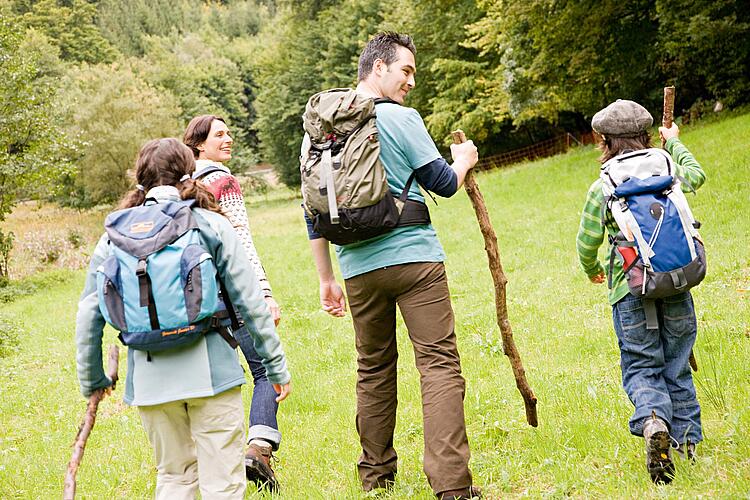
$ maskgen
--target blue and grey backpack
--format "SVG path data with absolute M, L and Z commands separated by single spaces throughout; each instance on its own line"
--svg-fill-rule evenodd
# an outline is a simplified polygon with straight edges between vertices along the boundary
M 611 213 L 619 229 L 617 236 L 609 238 L 613 248 L 610 258 L 609 278 L 611 287 L 612 262 L 616 255 L 621 258 L 631 294 L 646 299 L 658 299 L 686 291 L 702 281 L 706 273 L 706 260 L 703 244 L 698 231 L 700 224 L 694 218 L 681 187 L 683 179 L 678 176 L 671 156 L 663 150 L 652 148 L 625 153 L 611 159 L 602 165 L 600 175 L 604 197 L 603 221 L 607 208 Z
M 153 200 L 144 205 L 112 212 L 105 220 L 105 228 L 110 240 L 112 253 L 97 269 L 97 286 L 100 309 L 106 321 L 120 332 L 119 337 L 123 344 L 136 349 L 150 352 L 163 350 L 195 343 L 207 330 L 217 330 L 234 348 L 237 344 L 227 327 L 237 323 L 228 299 L 210 253 L 202 246 L 197 223 L 191 210 L 195 200 L 173 201 L 158 203 Z

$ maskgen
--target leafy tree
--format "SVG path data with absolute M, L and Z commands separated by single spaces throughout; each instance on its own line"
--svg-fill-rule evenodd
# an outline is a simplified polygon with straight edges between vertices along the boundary
M 660 74 L 655 70 L 657 52 L 652 49 L 657 42 L 658 23 L 648 0 L 560 2 L 552 0 L 479 0 L 487 15 L 470 28 L 470 44 L 483 54 L 499 57 L 499 63 L 492 72 L 493 86 L 505 90 L 510 114 L 517 124 L 539 117 L 555 123 L 561 111 L 575 111 L 590 116 L 608 102 L 620 97 L 628 97 L 651 105 L 656 101 L 652 91 L 659 88 Z
M 290 186 L 296 186 L 300 184 L 298 158 L 302 136 L 301 117 L 306 103 L 310 96 L 323 89 L 343 86 L 350 87 L 355 84 L 359 52 L 380 21 L 379 2 L 372 0 L 354 0 L 330 6 L 320 11 L 302 9 L 293 12 L 289 9 L 280 10 L 277 16 L 258 36 L 254 72 L 257 87 L 255 105 L 257 120 L 254 125 L 258 133 L 264 158 L 274 164 L 283 182 Z
M 134 63 L 142 77 L 156 87 L 165 90 L 175 96 L 181 110 L 180 119 L 185 125 L 194 116 L 202 114 L 215 114 L 226 119 L 233 132 L 239 156 L 232 160 L 233 170 L 242 171 L 256 162 L 250 148 L 255 137 L 251 130 L 251 106 L 247 100 L 252 97 L 252 80 L 248 67 L 241 68 L 229 55 L 247 64 L 241 56 L 243 52 L 221 34 L 216 32 L 209 26 L 200 35 L 191 33 L 184 36 L 150 37 L 147 56 Z
M 269 18 L 274 7 L 262 1 L 246 0 L 223 2 L 206 2 L 193 0 L 100 0 L 98 7 L 98 22 L 104 37 L 126 54 L 133 56 L 142 56 L 150 50 L 149 37 L 185 36 L 190 33 L 201 35 L 207 27 L 227 38 L 232 39 L 256 34 Z
M 750 85 L 750 11 L 746 3 L 728 0 L 683 2 L 674 0 L 658 0 L 656 6 L 659 22 L 659 35 L 664 52 L 661 58 L 668 80 L 678 86 L 677 99 L 687 106 L 698 98 L 713 97 L 724 100 L 729 106 L 749 101 L 748 92 Z
M 204 12 L 204 22 L 210 25 L 215 31 L 232 40 L 257 34 L 260 30 L 270 19 L 269 7 L 262 2 L 252 1 L 235 1 L 227 3 L 212 3 Z
M 507 103 L 504 92 L 497 93 L 491 85 L 491 81 L 483 77 L 489 67 L 484 62 L 436 59 L 431 67 L 435 80 L 435 96 L 430 99 L 431 113 L 424 119 L 430 131 L 436 139 L 444 145 L 451 143 L 451 131 L 460 128 L 478 144 L 486 143 L 490 137 L 498 132 L 501 124 L 508 118 Z
M 44 79 L 46 84 L 51 85 L 56 83 L 54 80 L 61 78 L 67 71 L 68 64 L 60 59 L 60 47 L 44 33 L 33 28 L 26 29 L 26 31 L 23 39 L 19 47 L 19 51 L 26 52 L 35 54 L 36 79 Z
M 486 64 L 480 61 L 476 50 L 464 46 L 463 42 L 467 38 L 466 26 L 478 20 L 483 12 L 477 8 L 475 0 L 420 0 L 398 1 L 391 0 L 383 7 L 384 17 L 379 29 L 409 33 L 413 37 L 417 50 L 417 66 L 416 85 L 407 98 L 407 104 L 421 112 L 428 128 L 439 144 L 448 145 L 451 141 L 449 132 L 459 125 L 476 140 L 482 135 L 485 139 L 488 133 L 486 110 L 476 108 L 476 96 L 482 92 L 482 74 L 486 69 Z
M 42 0 L 33 3 L 20 19 L 26 27 L 34 28 L 47 35 L 49 39 L 60 48 L 60 55 L 63 60 L 94 63 L 103 62 L 110 62 L 115 59 L 117 53 L 110 44 L 102 35 L 96 25 L 96 19 L 97 11 L 95 5 L 83 0 L 75 0 L 63 2 L 55 0 Z
M 113 64 L 109 65 L 84 65 L 68 74 L 63 83 L 64 93 L 63 98 L 68 110 L 67 124 L 71 135 L 76 134 L 85 144 L 82 156 L 76 164 L 76 175 L 68 178 L 66 184 L 67 190 L 61 198 L 65 204 L 82 207 L 116 201 L 133 183 L 127 171 L 132 168 L 139 148 L 149 139 L 179 135 L 180 129 L 178 118 L 179 108 L 173 96 L 166 92 L 161 92 L 139 78 L 128 65 Z
M 201 26 L 202 8 L 202 3 L 188 0 L 101 0 L 98 5 L 98 24 L 104 37 L 126 55 L 139 56 L 144 55 L 148 48 L 147 37 L 152 36 L 166 36 L 173 33 L 180 34 L 199 30 Z
M 463 42 L 466 38 L 466 26 L 478 20 L 483 12 L 477 8 L 475 0 L 389 0 L 383 7 L 383 21 L 378 28 L 382 30 L 391 30 L 410 34 L 414 40 L 417 51 L 417 85 L 408 98 L 408 105 L 427 115 L 435 108 L 429 102 L 438 93 L 436 87 L 444 73 L 438 76 L 434 63 L 438 60 L 451 60 L 459 62 L 477 62 L 477 54 L 475 50 L 462 46 Z
M 19 24 L 10 22 L 3 18 L 0 22 L 0 72 L 3 76 L 3 84 L 0 88 L 0 223 L 9 214 L 21 196 L 32 196 L 45 191 L 55 184 L 56 180 L 68 171 L 70 156 L 74 153 L 73 146 L 57 126 L 58 113 L 54 106 L 54 89 L 38 70 L 37 63 L 41 55 L 32 46 L 24 44 Z M 0 231 L 0 239 L 7 251 L 12 243 L 11 238 Z M 1 268 L 3 273 L 7 273 L 7 261 Z

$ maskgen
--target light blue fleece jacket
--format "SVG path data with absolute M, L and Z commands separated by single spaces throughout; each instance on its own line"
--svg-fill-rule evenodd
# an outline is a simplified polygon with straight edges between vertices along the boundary
M 149 362 L 146 352 L 128 349 L 127 374 L 124 401 L 129 405 L 145 406 L 191 398 L 213 396 L 245 382 L 244 375 L 236 353 L 217 332 L 208 332 L 194 345 L 153 353 Z M 249 260 L 230 222 L 221 214 L 194 207 L 193 213 L 200 229 L 202 243 L 212 256 L 232 302 L 242 317 L 254 341 L 254 346 L 261 358 L 271 383 L 286 384 L 291 378 L 286 365 L 286 359 L 271 316 Z M 105 374 L 102 362 L 102 340 L 105 321 L 100 311 L 96 283 L 97 268 L 110 254 L 110 243 L 105 233 L 97 244 L 88 270 L 85 287 L 80 299 L 76 321 L 77 369 L 81 392 L 86 398 L 96 389 L 109 386 L 111 382 Z M 180 199 L 177 189 L 171 186 L 159 186 L 148 191 L 147 196 L 163 201 Z

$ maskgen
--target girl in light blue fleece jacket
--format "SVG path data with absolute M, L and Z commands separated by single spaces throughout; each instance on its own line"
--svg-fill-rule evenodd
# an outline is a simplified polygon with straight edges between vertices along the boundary
M 155 452 L 157 471 L 156 498 L 195 498 L 199 488 L 204 498 L 242 498 L 245 490 L 243 408 L 239 386 L 246 381 L 236 353 L 217 331 L 209 331 L 194 344 L 156 353 L 150 353 L 129 348 L 124 402 L 139 408 L 142 421 Z M 123 199 L 120 209 L 142 205 L 147 198 L 160 202 L 196 199 L 193 215 L 199 225 L 201 242 L 211 255 L 232 302 L 244 320 L 280 401 L 290 393 L 290 378 L 285 357 L 274 324 L 247 256 L 230 223 L 221 213 L 212 195 L 190 177 L 195 167 L 192 151 L 175 139 L 157 139 L 143 145 L 136 163 L 136 188 Z M 76 323 L 77 368 L 82 394 L 87 397 L 95 390 L 112 385 L 102 367 L 102 340 L 105 321 L 100 309 L 96 283 L 97 268 L 111 253 L 109 238 L 104 234 L 98 243 L 91 260 L 84 290 L 80 299 Z

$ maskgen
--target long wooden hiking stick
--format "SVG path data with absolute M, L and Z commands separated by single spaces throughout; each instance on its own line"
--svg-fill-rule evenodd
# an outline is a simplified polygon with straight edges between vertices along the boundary
M 75 498 L 76 484 L 76 474 L 83 456 L 85 445 L 95 423 L 98 406 L 105 396 L 113 390 L 118 379 L 118 372 L 119 350 L 116 345 L 110 345 L 108 353 L 108 365 L 107 374 L 112 381 L 112 386 L 96 390 L 89 398 L 85 415 L 77 433 L 73 447 L 74 449 L 70 461 L 68 465 L 64 482 L 63 500 L 72 500 Z
M 674 114 L 674 109 L 675 87 L 673 86 L 664 87 L 663 107 L 662 126 L 668 128 L 672 126 Z M 698 372 L 698 367 L 697 362 L 693 350 L 691 350 L 689 358 L 689 363 L 693 371 Z M 666 141 L 662 138 L 660 147 L 665 148 Z
M 492 226 L 484 200 L 471 170 L 465 175 L 464 186 L 473 206 L 484 239 L 486 252 L 488 257 L 490 271 L 494 284 L 497 321 L 501 333 L 504 353 L 509 358 L 517 387 L 524 400 L 527 422 L 534 427 L 538 427 L 538 421 L 536 407 L 537 399 L 528 383 L 520 356 L 514 341 L 511 325 L 508 318 L 506 299 L 506 288 L 507 280 L 499 256 L 496 234 Z M 452 133 L 454 143 L 459 144 L 467 141 L 463 130 L 457 130 Z

